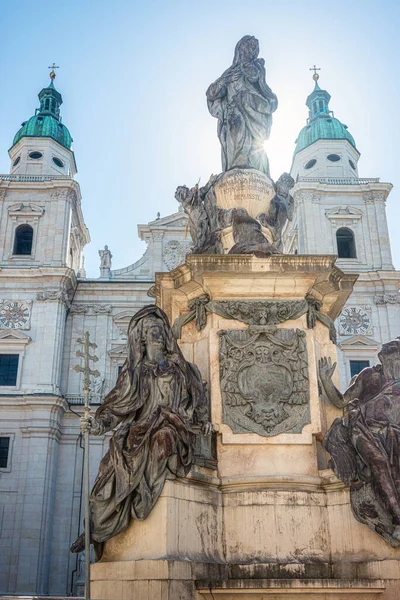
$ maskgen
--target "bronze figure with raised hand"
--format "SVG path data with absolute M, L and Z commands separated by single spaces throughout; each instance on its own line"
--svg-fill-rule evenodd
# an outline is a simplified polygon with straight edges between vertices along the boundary
M 127 358 L 114 388 L 106 397 L 93 418 L 83 419 L 81 425 L 83 429 L 89 428 L 91 434 L 98 435 L 113 430 L 109 450 L 100 463 L 99 471 L 91 493 L 91 540 L 94 545 L 97 559 L 101 558 L 104 542 L 127 528 L 132 518 L 142 520 L 146 518 L 156 503 L 163 489 L 165 480 L 187 476 L 193 461 L 194 425 L 201 425 L 205 434 L 211 432 L 212 427 L 208 420 L 208 409 L 205 390 L 198 368 L 185 360 L 170 328 L 167 317 L 161 309 L 155 306 L 148 306 L 139 311 L 131 320 L 128 331 Z M 72 544 L 71 552 L 79 552 L 84 549 L 83 534 Z
M 324 440 L 324 446 L 331 456 L 331 464 L 337 476 L 350 487 L 351 506 L 356 519 L 366 524 L 393 546 L 400 545 L 400 340 L 397 339 L 383 345 L 378 357 L 381 363 L 363 370 L 351 380 L 349 388 L 342 394 L 334 385 L 331 379 L 336 365 L 330 359 L 322 358 L 319 362 L 319 373 L 321 382 L 327 396 L 334 405 L 344 409 L 344 416 L 334 421 Z

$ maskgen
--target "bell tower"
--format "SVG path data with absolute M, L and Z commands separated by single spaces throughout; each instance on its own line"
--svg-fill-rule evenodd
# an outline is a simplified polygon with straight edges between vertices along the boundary
M 80 267 L 83 248 L 91 240 L 83 218 L 79 184 L 75 181 L 76 167 L 70 132 L 61 120 L 60 109 L 63 97 L 54 87 L 55 71 L 52 67 L 49 85 L 39 93 L 40 106 L 18 131 L 9 152 L 11 163 L 10 173 L 0 176 L 0 389 L 2 412 L 0 438 L 7 446 L 7 471 L 1 473 L 0 489 L 14 489 L 18 499 L 17 506 L 2 505 L 5 522 L 12 524 L 12 540 L 18 540 L 18 548 L 7 548 L 6 564 L 2 568 L 2 584 L 8 592 L 48 594 L 49 572 L 58 452 L 61 435 L 61 418 L 67 407 L 61 380 L 61 367 L 65 341 L 66 317 L 77 286 L 77 272 Z
M 310 254 L 334 254 L 338 256 L 337 266 L 345 272 L 359 274 L 353 293 L 336 322 L 339 335 L 341 385 L 345 386 L 357 371 L 377 361 L 377 353 L 382 343 L 389 341 L 400 334 L 400 274 L 393 268 L 386 213 L 386 200 L 392 188 L 390 183 L 381 182 L 379 178 L 359 177 L 358 164 L 360 154 L 353 137 L 346 126 L 334 114 L 330 107 L 331 95 L 319 87 L 318 69 L 313 67 L 314 89 L 307 98 L 308 118 L 306 124 L 297 137 L 291 170 L 291 174 L 296 183 L 292 191 L 294 202 L 294 214 L 284 233 L 285 251 L 289 253 Z

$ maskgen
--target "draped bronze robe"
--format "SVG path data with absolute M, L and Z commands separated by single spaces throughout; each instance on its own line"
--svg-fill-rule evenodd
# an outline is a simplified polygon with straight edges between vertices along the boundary
M 128 330 L 128 357 L 122 369 L 115 387 L 108 395 L 96 414 L 96 421 L 102 424 L 104 431 L 115 429 L 110 442 L 110 449 L 102 460 L 91 495 L 91 538 L 95 545 L 97 559 L 102 555 L 102 543 L 127 528 L 131 518 L 142 520 L 148 516 L 162 491 L 166 479 L 172 479 L 185 476 L 192 466 L 194 435 L 190 425 L 206 422 L 207 410 L 204 389 L 198 369 L 185 360 L 170 329 L 167 318 L 159 308 L 152 306 L 143 309 L 133 317 Z M 143 344 L 143 319 L 151 314 L 163 322 L 166 339 L 166 360 L 164 365 L 150 362 L 146 356 Z

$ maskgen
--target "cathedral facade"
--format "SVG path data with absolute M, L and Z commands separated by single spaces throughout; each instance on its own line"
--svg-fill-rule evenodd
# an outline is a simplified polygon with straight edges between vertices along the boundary
M 40 108 L 17 132 L 10 150 L 10 174 L 0 175 L 0 528 L 1 540 L 0 593 L 26 593 L 71 595 L 82 591 L 83 559 L 69 553 L 70 544 L 80 532 L 82 523 L 83 448 L 78 424 L 83 405 L 81 374 L 72 369 L 76 362 L 77 339 L 87 330 L 97 347 L 99 375 L 92 384 L 91 401 L 94 408 L 114 385 L 126 355 L 126 336 L 129 320 L 137 310 L 154 301 L 148 294 L 157 272 L 174 270 L 190 250 L 186 215 L 182 211 L 137 227 L 139 235 L 147 244 L 147 251 L 135 264 L 113 271 L 111 251 L 106 247 L 100 251 L 100 277 L 87 279 L 83 265 L 83 249 L 91 241 L 83 216 L 71 135 L 60 118 L 61 95 L 54 87 L 55 72 L 51 73 L 51 84 L 39 93 Z M 337 265 L 345 272 L 359 274 L 354 291 L 336 323 L 340 353 L 340 376 L 343 389 L 363 367 L 375 364 L 381 345 L 400 334 L 400 276 L 392 264 L 385 205 L 392 186 L 375 178 L 359 178 L 357 165 L 360 154 L 352 135 L 329 109 L 330 95 L 320 88 L 315 74 L 315 87 L 306 102 L 310 113 L 306 124 L 297 138 L 291 173 L 296 182 L 292 192 L 295 207 L 284 233 L 285 253 L 338 255 Z M 90 454 L 92 480 L 108 443 L 109 435 L 92 439 Z

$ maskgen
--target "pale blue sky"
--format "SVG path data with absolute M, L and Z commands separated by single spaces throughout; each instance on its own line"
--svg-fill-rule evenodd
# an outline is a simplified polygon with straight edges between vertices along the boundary
M 139 2 L 131 0 L 47 0 L 2 1 L 1 6 L 1 28 L 0 45 L 2 93 L 0 99 L 0 173 L 9 172 L 8 149 L 21 122 L 31 116 L 38 105 L 37 94 L 48 82 L 48 66 L 54 61 L 60 66 L 55 85 L 63 96 L 62 116 L 73 137 L 85 218 L 93 241 L 85 250 L 88 276 L 98 277 L 98 249 L 108 244 L 114 256 L 112 268 L 121 268 L 140 258 L 146 246 L 137 237 L 137 224 L 154 219 L 158 210 L 164 216 L 178 209 L 173 193 L 178 184 L 193 185 L 200 177 L 204 183 L 211 173 L 220 172 L 220 153 L 215 121 L 206 110 L 205 89 L 231 64 L 235 43 L 245 34 L 255 35 L 260 41 L 260 54 L 266 61 L 268 83 L 279 98 L 268 150 L 273 179 L 290 168 L 294 142 L 308 115 L 304 102 L 313 87 L 309 67 L 315 63 L 322 68 L 319 84 L 332 95 L 331 106 L 337 118 L 347 124 L 361 154 L 359 173 L 365 177 L 379 177 L 396 185 L 388 200 L 388 213 L 395 264 L 400 268 L 400 237 L 397 231 L 400 220 L 400 171 L 398 165 L 400 122 L 399 44 L 400 2 L 387 0 L 338 0 L 334 2 L 281 0 L 202 0 L 194 1 L 172 0 Z

